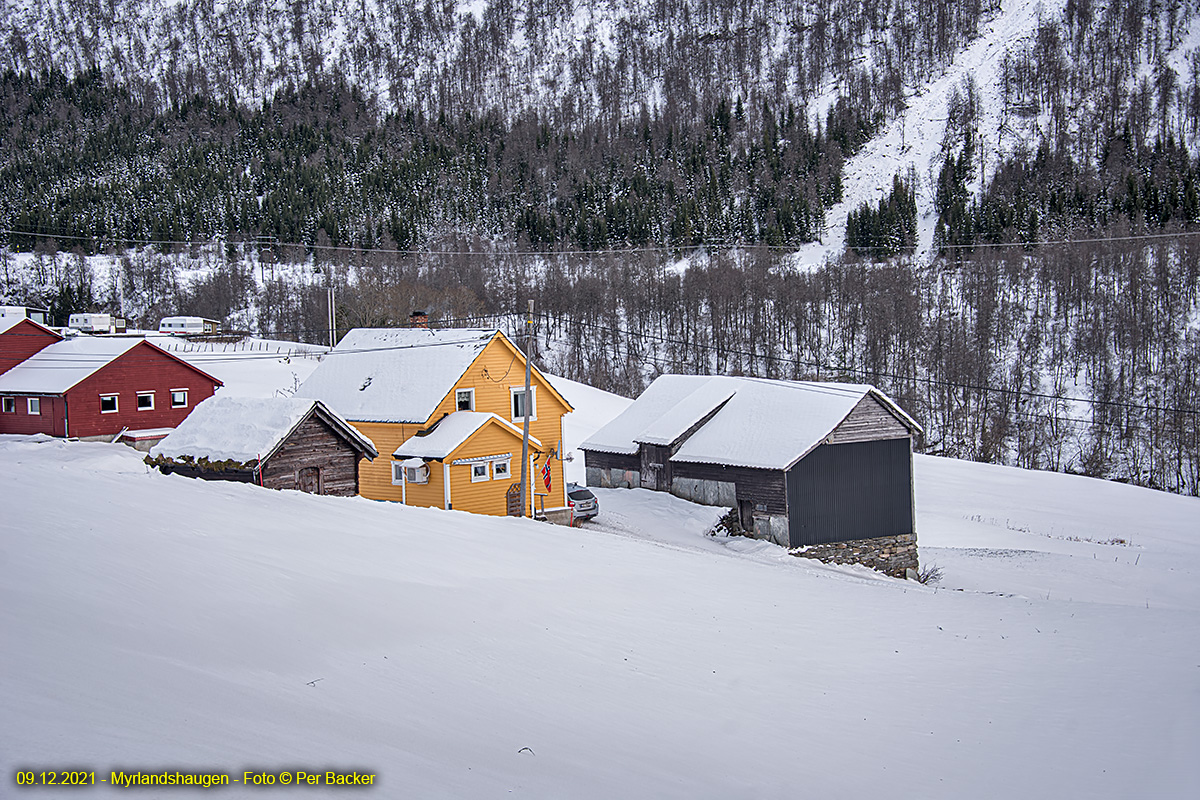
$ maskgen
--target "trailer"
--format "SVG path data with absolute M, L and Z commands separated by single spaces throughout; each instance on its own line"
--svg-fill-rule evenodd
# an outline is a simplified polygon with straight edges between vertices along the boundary
M 126 324 L 124 319 L 105 313 L 78 313 L 69 315 L 68 324 L 69 328 L 88 333 L 124 333 L 126 329 Z
M 163 318 L 160 322 L 159 329 L 160 333 L 185 336 L 192 335 L 203 335 L 220 333 L 222 328 L 220 321 L 194 316 L 173 316 Z

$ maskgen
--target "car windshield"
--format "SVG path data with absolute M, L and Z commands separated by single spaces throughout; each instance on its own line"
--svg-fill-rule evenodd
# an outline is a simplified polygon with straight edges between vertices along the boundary
M 584 488 L 579 488 L 569 492 L 569 497 L 574 500 L 586 500 L 593 499 L 594 495 L 588 490 Z

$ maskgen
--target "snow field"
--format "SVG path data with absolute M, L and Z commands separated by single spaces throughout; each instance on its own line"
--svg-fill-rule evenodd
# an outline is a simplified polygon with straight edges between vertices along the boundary
M 942 589 L 887 579 L 861 569 L 826 567 L 747 541 L 748 556 L 716 557 L 706 547 L 731 548 L 699 535 L 700 508 L 644 492 L 601 495 L 638 535 L 629 535 L 192 480 L 148 472 L 135 451 L 115 446 L 6 438 L 0 442 L 0 461 L 10 475 L 0 539 L 0 762 L 6 773 L 27 765 L 120 769 L 354 769 L 378 774 L 374 796 L 479 797 L 509 792 L 534 797 L 757 797 L 907 795 L 927 797 L 1191 796 L 1200 785 L 1190 765 L 1200 736 L 1194 525 L 1200 501 L 1093 481 L 1067 486 L 1056 476 L 926 459 L 917 461 L 922 555 L 951 556 Z M 1040 529 L 1067 523 L 1118 534 L 1140 518 L 1140 564 L 1125 565 L 1130 548 L 1051 538 Z M 1052 562 L 1058 585 L 1090 585 L 1095 599 L 1014 592 L 1032 563 Z M 1124 581 L 1149 565 L 1175 602 L 1126 603 Z M 1106 593 L 1100 576 L 1076 570 L 1086 549 L 1119 550 L 1121 570 Z M 1022 509 L 1012 527 L 1039 526 L 1029 533 L 971 521 L 1005 505 Z M 263 790 L 233 786 L 223 795 L 254 798 Z M 305 787 L 305 797 L 334 793 Z

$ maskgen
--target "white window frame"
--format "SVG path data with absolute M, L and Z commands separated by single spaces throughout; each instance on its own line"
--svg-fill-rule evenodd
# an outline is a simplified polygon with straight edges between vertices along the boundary
M 392 485 L 401 485 L 404 483 L 403 468 L 401 461 L 391 461 L 392 469 Z
M 100 414 L 110 414 L 119 413 L 119 393 L 112 393 L 110 394 L 103 394 L 99 395 L 100 399 Z M 104 401 L 109 398 L 112 398 L 114 407 L 110 410 L 104 410 Z
M 472 411 L 476 410 L 475 399 L 475 388 L 466 388 L 464 389 L 456 389 L 455 394 L 455 411 L 463 410 Z M 466 394 L 469 398 L 469 407 L 465 409 L 460 408 L 460 395 Z
M 155 410 L 155 393 L 152 389 L 148 391 L 140 391 L 136 392 L 137 401 L 136 402 L 136 408 L 138 412 Z M 142 407 L 141 401 L 143 397 L 149 397 L 150 401 L 150 405 L 147 407 Z
M 489 481 L 489 462 L 480 462 L 467 465 L 471 468 L 471 482 L 474 483 Z M 477 473 L 482 468 L 482 475 Z
M 27 400 L 27 411 L 28 415 L 41 415 L 40 406 L 40 398 L 36 397 L 29 397 Z
M 493 480 L 511 480 L 511 459 L 501 459 L 492 462 L 492 476 Z M 503 474 L 500 474 L 496 469 L 503 464 Z
M 529 418 L 531 422 L 537 420 L 537 403 L 536 386 L 530 386 L 530 414 Z M 524 386 L 510 387 L 510 412 L 515 412 L 515 397 L 524 394 Z M 512 422 L 521 422 L 526 418 L 522 415 L 518 417 L 515 413 L 511 416 Z
M 188 389 L 186 388 L 170 389 L 171 401 L 171 408 L 186 408 L 188 405 Z M 183 401 L 180 405 L 175 402 L 175 395 L 182 392 L 183 397 Z
M 14 397 L 4 397 L 0 403 L 0 409 L 2 409 L 2 413 L 15 413 L 16 404 Z

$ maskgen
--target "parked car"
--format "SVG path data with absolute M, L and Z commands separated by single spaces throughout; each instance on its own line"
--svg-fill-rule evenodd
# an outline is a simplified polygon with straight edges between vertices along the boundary
M 570 482 L 567 488 L 568 504 L 572 510 L 573 521 L 581 521 L 595 517 L 599 511 L 599 504 L 594 494 L 588 488 Z

